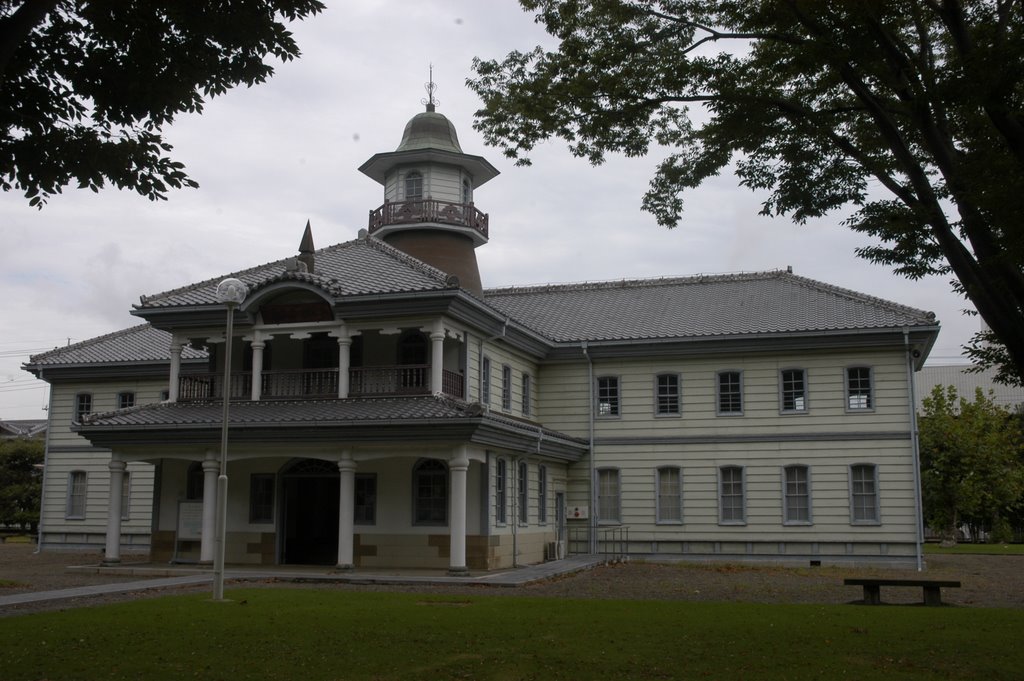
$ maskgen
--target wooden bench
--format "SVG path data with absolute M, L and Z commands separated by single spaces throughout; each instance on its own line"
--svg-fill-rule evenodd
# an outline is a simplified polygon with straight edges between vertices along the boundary
M 902 578 L 845 578 L 844 585 L 863 586 L 863 603 L 867 605 L 881 605 L 880 592 L 882 586 L 911 587 L 923 587 L 923 603 L 927 606 L 938 606 L 942 604 L 941 599 L 940 589 L 944 587 L 949 588 L 958 588 L 962 585 L 959 581 L 945 580 Z

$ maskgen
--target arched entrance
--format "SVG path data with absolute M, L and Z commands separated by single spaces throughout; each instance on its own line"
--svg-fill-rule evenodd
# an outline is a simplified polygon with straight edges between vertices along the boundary
M 315 459 L 303 459 L 290 464 L 282 473 L 282 498 L 280 523 L 282 539 L 280 547 L 280 564 L 331 565 L 337 563 L 339 520 L 339 471 L 335 463 Z

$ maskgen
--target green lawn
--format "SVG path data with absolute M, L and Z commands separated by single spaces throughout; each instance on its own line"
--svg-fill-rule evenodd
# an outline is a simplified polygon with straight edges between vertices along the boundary
M 1024 611 L 999 609 L 728 604 L 544 599 L 500 596 L 439 597 L 408 594 L 280 589 L 230 589 L 228 603 L 213 603 L 207 594 L 161 598 L 109 606 L 0 618 L 0 675 L 6 681 L 76 679 L 311 679 L 563 679 L 577 681 L 588 679 L 843 679 L 899 681 L 905 679 L 1019 679 L 1024 668 L 1024 647 L 1018 644 L 1024 626 Z
M 927 554 L 974 554 L 997 555 L 1024 555 L 1024 544 L 981 544 L 961 543 L 951 547 L 943 547 L 937 543 L 926 543 L 923 551 Z

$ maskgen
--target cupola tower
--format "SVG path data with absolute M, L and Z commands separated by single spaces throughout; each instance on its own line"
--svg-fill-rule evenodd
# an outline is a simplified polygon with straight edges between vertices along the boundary
M 498 171 L 484 158 L 463 153 L 454 126 L 444 115 L 436 112 L 431 81 L 425 111 L 414 116 L 406 125 L 401 143 L 394 152 L 375 154 L 358 169 L 382 185 L 385 191 L 384 204 L 370 213 L 368 232 L 389 244 L 457 278 L 461 287 L 478 295 L 482 295 L 482 286 L 474 249 L 488 242 L 489 216 L 477 209 L 474 200 L 474 193 L 477 188 L 497 175 Z

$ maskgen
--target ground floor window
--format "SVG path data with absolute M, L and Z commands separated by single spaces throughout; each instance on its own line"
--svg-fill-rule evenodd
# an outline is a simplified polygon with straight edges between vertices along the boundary
M 547 467 L 541 464 L 538 468 L 538 522 L 543 525 L 547 523 Z
M 84 471 L 73 471 L 69 474 L 66 503 L 66 519 L 84 519 L 86 515 L 87 485 L 87 473 Z
M 524 525 L 528 523 L 528 466 L 526 462 L 518 462 L 517 488 L 518 510 L 518 517 L 519 523 Z
M 601 469 L 597 470 L 598 478 L 598 522 L 621 522 L 620 492 L 620 471 L 616 469 Z
M 443 462 L 433 459 L 428 459 L 417 462 L 413 472 L 414 495 L 413 504 L 413 523 L 419 525 L 446 525 L 448 509 L 448 472 L 447 467 Z
M 738 466 L 722 466 L 719 472 L 720 494 L 720 523 L 725 524 L 745 524 L 745 507 L 743 469 Z
M 274 474 L 253 474 L 250 478 L 250 496 L 249 523 L 273 523 L 275 480 Z
M 862 523 L 871 524 L 879 522 L 879 509 L 877 488 L 877 468 L 871 464 L 859 464 L 850 467 L 851 485 L 851 519 L 854 524 Z
M 354 482 L 354 492 L 355 502 L 354 523 L 362 525 L 374 525 L 376 521 L 377 479 L 376 474 L 356 474 Z
M 508 480 L 507 467 L 507 463 L 505 459 L 498 459 L 496 463 L 495 478 L 495 522 L 500 525 L 507 523 L 507 486 Z
M 679 467 L 667 467 L 657 469 L 657 523 L 678 523 L 682 521 L 682 507 L 681 474 Z
M 808 466 L 794 465 L 784 468 L 785 481 L 784 486 L 784 519 L 786 524 L 811 524 L 809 475 Z

